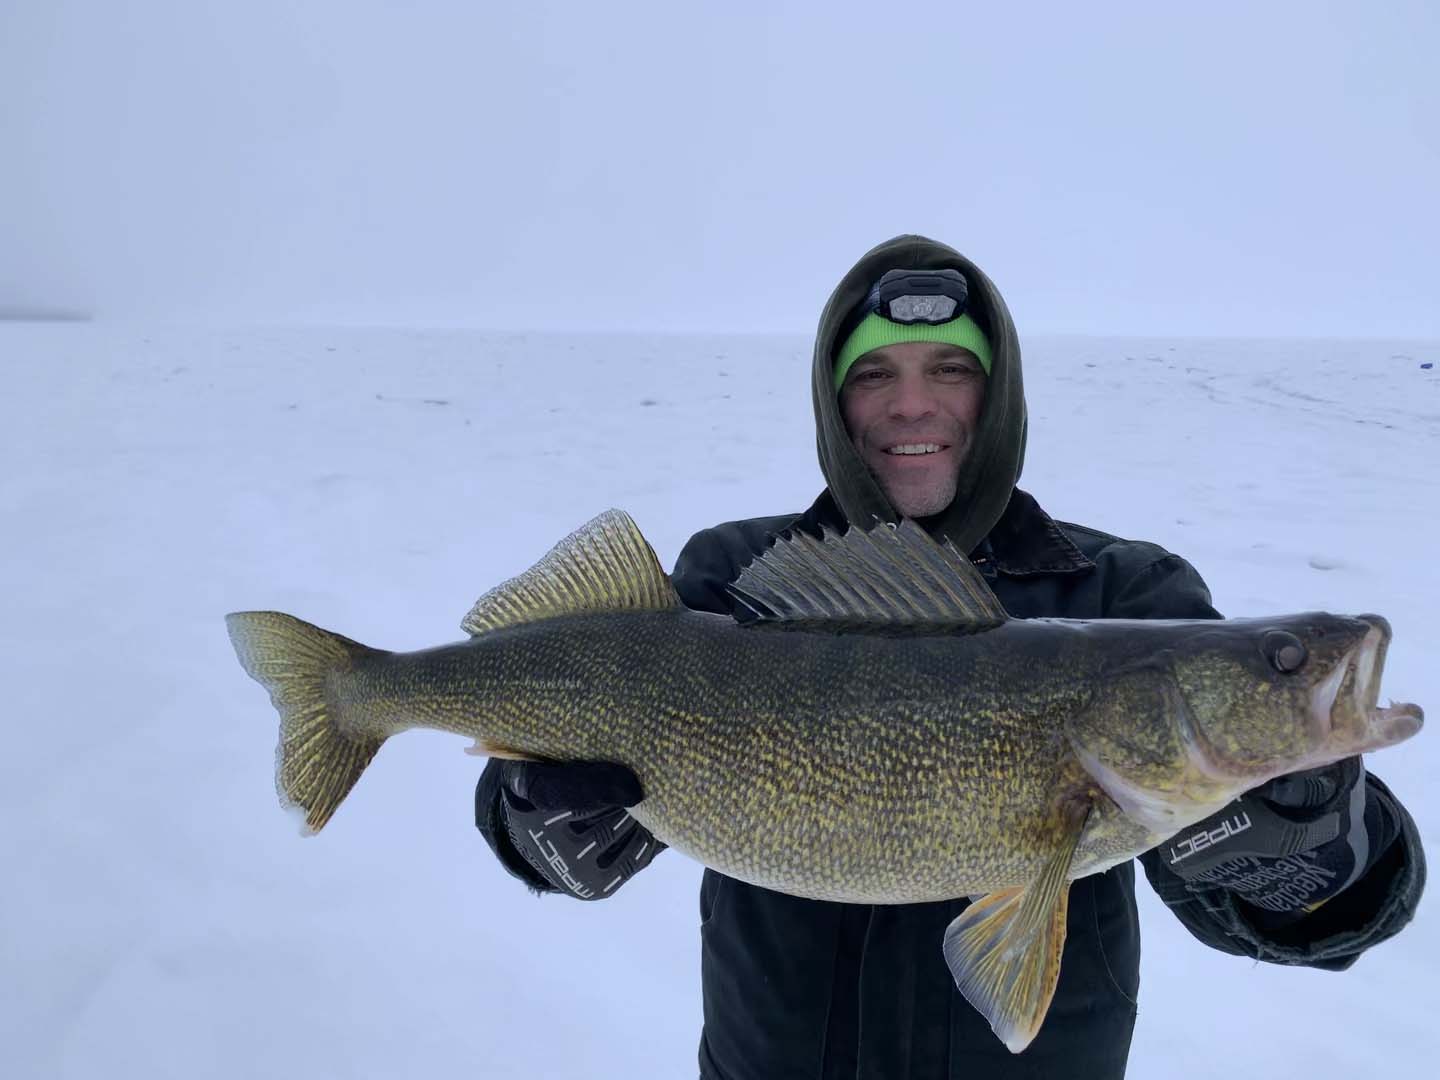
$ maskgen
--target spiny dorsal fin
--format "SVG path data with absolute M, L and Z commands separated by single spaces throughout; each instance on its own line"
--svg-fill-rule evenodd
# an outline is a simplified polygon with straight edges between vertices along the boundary
M 529 570 L 482 595 L 460 625 L 468 634 L 475 635 L 498 628 L 570 614 L 624 610 L 660 610 L 678 607 L 680 602 L 651 547 L 627 513 L 609 509 L 564 539 Z
M 882 522 L 868 532 L 855 527 L 842 535 L 825 530 L 821 540 L 801 531 L 779 538 L 771 549 L 747 566 L 729 590 L 763 622 L 807 625 L 828 624 L 857 628 L 926 630 L 930 628 L 981 632 L 1006 622 L 1007 614 L 978 571 L 948 540 L 941 544 L 907 518 L 896 527 Z

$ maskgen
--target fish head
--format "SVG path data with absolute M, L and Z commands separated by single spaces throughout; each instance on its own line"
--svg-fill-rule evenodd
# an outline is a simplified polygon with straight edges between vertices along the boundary
M 1316 612 L 1272 618 L 1176 623 L 1156 628 L 1158 647 L 1102 683 L 1095 704 L 1069 728 L 1070 740 L 1085 767 L 1128 815 L 1159 833 L 1169 833 L 1215 812 L 1238 795 L 1275 777 L 1394 745 L 1414 735 L 1423 725 L 1423 712 L 1414 704 L 1378 705 L 1384 659 L 1392 635 L 1388 622 L 1378 615 L 1346 616 Z
M 1416 735 L 1423 723 L 1423 712 L 1414 704 L 1378 705 L 1384 660 L 1392 635 L 1388 622 L 1379 615 L 1344 616 L 1320 612 L 1272 619 L 1236 620 L 1230 634 L 1196 636 L 1194 648 L 1176 648 L 1172 668 L 1188 714 L 1190 755 L 1199 766 L 1217 777 L 1252 787 L 1281 774 L 1322 766 L 1347 757 L 1389 747 Z

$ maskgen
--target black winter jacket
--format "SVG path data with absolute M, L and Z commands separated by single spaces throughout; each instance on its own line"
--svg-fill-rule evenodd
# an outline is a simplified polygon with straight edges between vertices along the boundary
M 883 1078 L 1110 1078 L 1123 1076 L 1135 1017 L 1139 978 L 1139 930 L 1131 862 L 1071 885 L 1067 940 L 1055 999 L 1037 1038 L 1023 1054 L 1012 1056 L 955 988 L 939 950 L 945 928 L 967 901 L 874 907 L 798 899 L 706 871 L 700 894 L 704 1027 L 699 1054 L 703 1080 L 879 1080 Z M 1052 520 L 1029 495 L 1016 489 L 1000 520 L 971 556 L 1011 616 L 1094 618 L 1218 618 L 1203 580 L 1187 562 L 1159 547 Z M 1393 819 L 1398 840 L 1376 856 L 1365 876 L 1314 914 L 1270 935 L 1256 928 L 1229 892 L 1189 893 L 1149 853 L 1140 859 L 1160 896 L 1197 938 L 1217 949 L 1279 963 L 1341 968 L 1410 921 L 1423 886 L 1424 866 L 1415 825 L 1381 782 L 1368 775 L 1369 793 Z M 827 492 L 806 513 L 727 523 L 694 535 L 677 560 L 672 582 L 690 608 L 735 614 L 725 586 L 782 531 L 845 528 L 843 516 Z

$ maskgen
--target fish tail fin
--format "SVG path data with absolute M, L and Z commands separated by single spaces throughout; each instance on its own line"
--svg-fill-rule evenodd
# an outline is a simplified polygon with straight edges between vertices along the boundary
M 386 736 L 347 728 L 344 711 L 332 689 L 336 677 L 349 672 L 358 658 L 380 652 L 280 612 L 239 612 L 225 617 L 230 637 L 244 671 L 267 689 L 281 720 L 276 756 L 276 787 L 283 805 L 303 813 L 304 833 L 311 836 L 324 827 L 382 744 Z

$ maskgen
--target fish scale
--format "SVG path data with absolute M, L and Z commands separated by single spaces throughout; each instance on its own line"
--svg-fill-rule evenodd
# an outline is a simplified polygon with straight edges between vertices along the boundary
M 1027 878 L 1046 842 L 1036 831 L 1052 797 L 1047 785 L 1067 751 L 1058 723 L 1065 712 L 1032 690 L 1020 708 L 1001 713 L 986 705 L 997 689 L 990 650 L 1010 648 L 996 637 L 957 661 L 953 638 L 870 638 L 744 628 L 719 616 L 674 610 L 654 613 L 577 615 L 487 633 L 462 643 L 409 654 L 377 654 L 360 660 L 350 674 L 354 726 L 379 738 L 395 731 L 397 712 L 406 724 L 445 730 L 550 760 L 612 760 L 633 768 L 647 796 L 634 816 L 672 846 L 732 876 L 804 896 L 861 902 L 908 902 L 948 898 L 979 885 L 1014 885 Z M 812 838 L 829 834 L 849 838 L 822 861 L 805 855 Z M 932 693 L 896 699 L 883 691 L 887 685 L 934 686 Z M 836 684 L 850 676 L 847 693 L 824 702 L 814 688 Z M 757 680 L 762 667 L 786 673 L 782 679 Z M 679 707 L 709 697 L 712 708 Z M 1057 686 L 1051 700 L 1065 702 L 1064 686 Z M 731 695 L 715 695 L 717 685 L 735 687 Z

